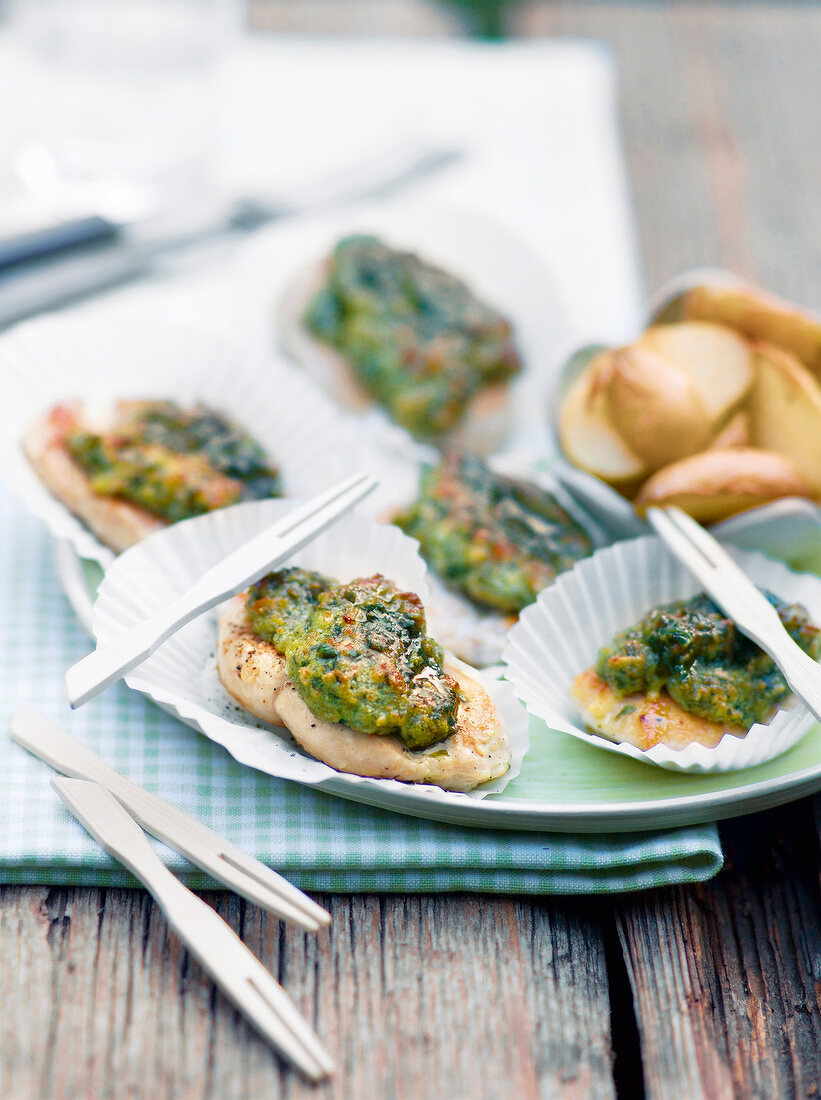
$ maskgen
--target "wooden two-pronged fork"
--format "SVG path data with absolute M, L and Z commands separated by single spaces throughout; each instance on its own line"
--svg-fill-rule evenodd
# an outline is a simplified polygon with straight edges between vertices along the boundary
M 74 815 L 103 848 L 118 859 L 145 885 L 165 914 L 171 927 L 215 981 L 263 1035 L 275 1045 L 282 1055 L 313 1080 L 321 1080 L 333 1071 L 333 1063 L 318 1038 L 282 988 L 215 911 L 194 894 L 169 871 L 149 844 L 143 831 L 112 793 L 98 783 L 86 780 L 60 777 L 53 780 L 55 790 Z
M 212 908 L 191 893 L 163 864 L 147 842 L 142 829 L 168 844 L 224 885 L 289 922 L 312 932 L 330 924 L 329 914 L 289 882 L 175 806 L 119 774 L 86 747 L 34 710 L 16 711 L 12 721 L 12 736 L 26 749 L 71 778 L 54 780 L 55 789 L 79 820 L 103 848 L 129 868 L 151 892 L 180 938 L 187 944 L 212 977 L 264 1035 L 296 1066 L 314 1080 L 326 1076 L 332 1069 L 330 1058 L 282 989 Z
M 24 748 L 66 776 L 94 781 L 109 790 L 127 810 L 142 828 L 180 853 L 219 882 L 286 921 L 312 932 L 330 924 L 329 914 L 289 882 L 173 804 L 141 787 L 112 768 L 86 746 L 37 712 L 28 708 L 18 710 L 12 717 L 12 737 Z

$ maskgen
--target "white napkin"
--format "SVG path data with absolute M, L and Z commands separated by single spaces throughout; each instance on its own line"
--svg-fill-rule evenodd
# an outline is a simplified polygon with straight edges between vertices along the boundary
M 225 187 L 233 193 L 297 191 L 318 176 L 352 164 L 388 146 L 438 144 L 465 150 L 462 162 L 414 189 L 413 196 L 474 207 L 517 231 L 547 267 L 566 306 L 570 328 L 579 342 L 628 339 L 641 321 L 642 297 L 633 224 L 619 144 L 612 57 L 601 45 L 564 40 L 491 45 L 454 40 L 324 40 L 244 36 L 227 54 L 220 76 L 218 170 Z M 14 118 L 0 130 L 0 163 L 24 135 L 29 104 L 48 98 L 49 88 L 38 87 L 36 97 L 18 94 L 32 72 L 11 30 L 0 35 L 0 102 L 15 103 Z M 175 292 L 180 307 L 203 317 L 201 294 L 208 294 L 208 318 L 227 322 L 220 291 L 230 267 L 222 257 L 217 279 L 202 276 L 177 281 Z M 142 311 L 146 286 L 105 297 L 83 308 L 110 308 L 114 297 L 123 309 Z M 170 309 L 168 287 L 162 287 L 164 313 Z

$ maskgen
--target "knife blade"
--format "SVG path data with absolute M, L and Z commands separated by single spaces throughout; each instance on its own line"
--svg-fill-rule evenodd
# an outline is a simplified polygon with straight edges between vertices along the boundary
M 0 329 L 25 318 L 153 273 L 164 257 L 216 241 L 251 233 L 279 219 L 328 211 L 360 201 L 386 198 L 459 161 L 463 152 L 453 148 L 421 148 L 412 145 L 400 151 L 374 158 L 300 189 L 298 196 L 244 197 L 229 203 L 206 204 L 134 222 L 118 222 L 96 215 L 0 241 Z

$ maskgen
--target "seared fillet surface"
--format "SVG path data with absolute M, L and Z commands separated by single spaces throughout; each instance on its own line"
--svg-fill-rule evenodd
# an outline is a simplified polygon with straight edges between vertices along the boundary
M 675 749 L 686 748 L 691 742 L 714 748 L 726 733 L 742 738 L 746 732 L 743 727 L 721 723 L 695 715 L 683 709 L 663 690 L 655 699 L 642 692 L 619 697 L 607 683 L 591 667 L 576 677 L 571 688 L 571 695 L 579 705 L 586 722 L 592 729 L 616 743 L 627 742 L 645 751 L 660 743 Z
M 472 670 L 454 658 L 446 658 L 445 669 L 458 683 L 462 691 L 455 734 L 423 751 L 407 750 L 398 736 L 366 734 L 339 723 L 326 722 L 312 713 L 287 676 L 285 658 L 272 643 L 262 640 L 251 631 L 245 611 L 245 593 L 225 604 L 219 616 L 217 659 L 218 674 L 227 691 L 255 716 L 276 725 L 284 725 L 307 752 L 336 770 L 364 776 L 434 784 L 453 791 L 468 791 L 483 783 L 506 774 L 510 766 L 510 745 L 501 719 L 486 689 L 471 675 Z
M 124 550 L 159 528 L 166 526 L 165 521 L 132 503 L 98 495 L 92 490 L 90 479 L 81 465 L 72 458 L 64 444 L 66 435 L 75 428 L 82 426 L 82 404 L 75 402 L 57 406 L 30 427 L 24 438 L 23 447 L 27 458 L 49 491 L 90 528 L 101 541 L 117 552 Z

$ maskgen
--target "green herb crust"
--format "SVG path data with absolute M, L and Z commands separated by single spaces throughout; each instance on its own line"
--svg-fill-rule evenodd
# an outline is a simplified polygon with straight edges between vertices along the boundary
M 171 523 L 205 513 L 240 500 L 266 498 L 281 495 L 280 476 L 258 444 L 228 419 L 201 406 L 187 411 L 170 402 L 132 402 L 111 431 L 101 434 L 74 429 L 64 440 L 69 454 L 83 467 L 96 494 L 126 500 Z
M 619 698 L 640 691 L 656 697 L 663 688 L 686 711 L 707 719 L 744 728 L 766 720 L 774 707 L 789 694 L 789 687 L 772 659 L 742 634 L 705 594 L 700 594 L 687 601 L 678 601 L 654 609 L 633 627 L 617 635 L 611 644 L 599 650 L 595 670 Z M 816 661 L 821 655 L 821 631 L 811 623 L 802 605 L 785 605 L 770 593 L 765 593 L 792 639 Z
M 308 306 L 302 321 L 313 335 L 341 351 L 361 383 L 376 400 L 383 404 L 397 421 L 419 438 L 438 437 L 458 425 L 472 399 L 482 387 L 508 380 L 520 371 L 521 363 L 512 338 L 510 323 L 495 310 L 476 299 L 462 281 L 406 252 L 395 251 L 372 236 L 349 236 L 338 243 L 332 255 L 325 283 Z
M 312 712 L 323 720 L 340 723 L 369 734 L 397 734 L 407 748 L 418 750 L 443 740 L 455 732 L 460 688 L 444 671 L 442 649 L 426 633 L 425 612 L 417 595 L 400 591 L 380 574 L 341 585 L 318 574 L 296 569 L 288 569 L 268 575 L 250 589 L 246 606 L 250 625 L 258 636 L 275 645 L 286 657 L 289 678 Z
M 394 521 L 420 543 L 423 556 L 446 583 L 463 592 L 476 602 L 506 613 L 516 613 L 535 600 L 539 592 L 578 560 L 592 553 L 590 538 L 550 494 L 532 485 L 496 474 L 483 462 L 473 455 L 449 455 L 437 466 L 423 469 L 418 500 Z
M 250 587 L 246 605 L 246 611 L 251 626 L 255 634 L 274 645 L 284 654 L 289 641 L 296 633 L 305 629 L 311 612 L 322 595 L 333 586 L 334 581 L 319 573 L 296 568 L 288 568 L 270 573 Z

